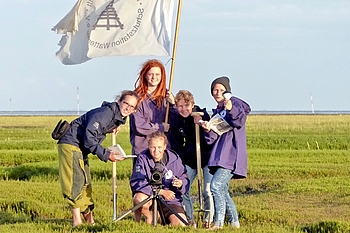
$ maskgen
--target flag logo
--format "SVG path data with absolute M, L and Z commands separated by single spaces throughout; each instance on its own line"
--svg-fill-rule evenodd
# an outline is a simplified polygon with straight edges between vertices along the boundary
M 147 23 L 142 21 L 144 14 L 144 8 L 142 8 L 142 2 L 138 1 L 140 5 L 133 9 L 132 8 L 123 14 L 123 11 L 121 14 L 133 20 L 126 20 L 127 25 L 124 26 L 119 17 L 113 5 L 113 0 L 102 13 L 99 17 L 95 25 L 91 27 L 88 43 L 90 49 L 88 55 L 99 54 L 103 55 L 106 51 L 111 49 L 115 47 L 123 45 L 132 39 L 136 35 L 142 23 Z M 115 31 L 111 31 L 111 29 L 119 30 L 123 30 L 115 34 Z M 115 35 L 120 35 L 116 38 Z M 133 14 L 133 17 L 129 16 Z M 99 50 L 105 50 L 103 51 L 97 51 Z
M 122 24 L 118 15 L 116 11 L 113 6 L 113 2 L 112 2 L 107 6 L 106 10 L 104 10 L 98 19 L 97 23 L 94 25 L 92 29 L 95 30 L 96 26 L 98 28 L 106 28 L 104 29 L 109 30 L 112 28 L 118 28 L 122 29 L 124 28 L 124 24 Z

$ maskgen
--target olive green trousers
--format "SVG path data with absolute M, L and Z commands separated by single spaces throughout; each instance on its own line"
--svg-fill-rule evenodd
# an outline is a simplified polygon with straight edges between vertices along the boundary
M 78 147 L 67 144 L 58 144 L 59 170 L 59 179 L 62 190 L 63 196 L 70 207 L 75 209 L 80 207 L 80 211 L 85 214 L 89 213 L 94 207 L 94 203 L 92 197 L 92 192 L 91 177 L 89 163 L 88 158 L 84 159 L 81 151 Z

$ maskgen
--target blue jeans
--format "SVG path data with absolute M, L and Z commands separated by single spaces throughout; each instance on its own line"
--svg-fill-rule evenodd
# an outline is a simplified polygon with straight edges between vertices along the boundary
M 210 189 L 210 185 L 212 177 L 207 166 L 206 166 L 201 170 L 203 170 L 204 188 L 202 192 L 203 199 L 204 205 L 204 210 L 206 210 L 204 213 L 204 221 L 207 222 L 213 222 L 214 208 L 213 198 Z M 183 205 L 186 212 L 186 216 L 189 221 L 193 219 L 193 203 L 190 195 L 191 187 L 192 184 L 197 174 L 197 169 L 193 169 L 190 167 L 186 165 L 187 173 L 190 183 L 190 187 L 188 191 L 183 197 Z
M 224 224 L 225 214 L 227 214 L 228 221 L 231 223 L 238 222 L 238 215 L 235 204 L 230 196 L 228 189 L 228 185 L 232 177 L 231 170 L 226 169 L 222 168 L 218 168 L 213 176 L 210 186 L 214 201 L 215 214 L 214 219 L 215 219 L 214 226 L 222 227 Z

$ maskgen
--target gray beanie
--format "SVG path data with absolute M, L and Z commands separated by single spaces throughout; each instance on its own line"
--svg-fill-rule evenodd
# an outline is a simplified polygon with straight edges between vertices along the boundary
M 214 87 L 216 84 L 220 84 L 224 86 L 226 90 L 227 91 L 231 92 L 230 81 L 228 77 L 224 76 L 220 77 L 219 77 L 214 80 L 211 85 L 211 95 L 212 95 Z

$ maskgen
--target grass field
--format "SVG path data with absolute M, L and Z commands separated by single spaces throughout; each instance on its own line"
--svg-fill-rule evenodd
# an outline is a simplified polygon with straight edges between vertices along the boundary
M 286 232 L 304 232 L 313 233 L 350 232 L 350 115 L 251 115 L 247 122 L 247 138 L 249 158 L 248 178 L 241 180 L 233 180 L 230 184 L 230 191 L 239 213 L 241 228 L 233 230 L 227 225 L 221 232 Z M 61 195 L 58 179 L 57 144 L 50 136 L 52 130 L 61 116 L 2 116 L 0 122 L 0 232 L 16 233 L 21 232 L 35 233 L 42 232 L 201 232 L 208 232 L 202 228 L 195 229 L 188 227 L 153 226 L 134 222 L 132 214 L 117 222 L 112 221 L 113 210 L 111 181 L 112 164 L 99 161 L 95 155 L 90 155 L 93 184 L 93 193 L 96 204 L 95 217 L 97 224 L 93 226 L 85 225 L 72 229 L 70 212 Z M 130 160 L 117 163 L 118 216 L 122 214 L 132 207 L 129 179 L 132 165 Z M 128 135 L 128 127 L 124 125 L 116 141 L 130 154 L 130 147 Z M 192 188 L 193 199 L 197 198 L 197 189 L 195 184 Z M 108 147 L 111 143 L 111 137 L 107 137 L 103 144 Z M 74 116 L 67 116 L 63 119 L 72 120 Z

